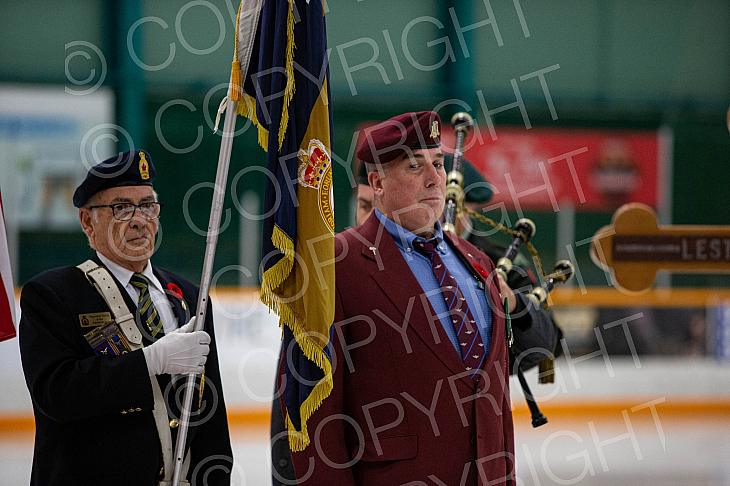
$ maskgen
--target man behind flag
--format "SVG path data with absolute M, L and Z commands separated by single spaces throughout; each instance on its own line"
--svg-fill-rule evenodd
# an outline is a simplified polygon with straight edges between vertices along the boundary
M 332 343 L 333 393 L 311 417 L 308 424 L 314 447 L 291 454 L 298 485 L 327 485 L 348 486 L 449 484 L 514 486 L 514 442 L 509 390 L 508 348 L 511 330 L 509 323 L 518 303 L 514 294 L 495 272 L 492 261 L 468 242 L 443 230 L 439 222 L 445 205 L 446 177 L 440 140 L 441 122 L 436 112 L 426 111 L 400 114 L 367 129 L 355 155 L 367 165 L 369 186 L 373 189 L 375 210 L 361 225 L 337 234 L 335 238 L 336 272 L 336 311 Z
M 280 316 L 283 326 L 282 395 L 291 450 L 303 450 L 310 442 L 306 421 L 332 390 L 330 354 L 327 348 L 334 315 L 334 213 L 332 199 L 332 172 L 330 151 L 329 73 L 327 63 L 324 9 L 321 0 L 266 0 L 241 4 L 237 29 L 236 50 L 232 78 L 233 86 L 242 86 L 241 93 L 234 88 L 231 98 L 237 101 L 239 113 L 250 118 L 258 129 L 258 142 L 267 152 L 267 165 L 270 177 L 265 196 L 262 271 L 261 300 Z
M 0 284 L 2 284 L 0 290 L 0 341 L 5 341 L 16 336 L 15 316 L 15 305 L 13 281 L 10 264 L 10 258 L 8 248 L 8 244 L 2 200 L 0 195 Z

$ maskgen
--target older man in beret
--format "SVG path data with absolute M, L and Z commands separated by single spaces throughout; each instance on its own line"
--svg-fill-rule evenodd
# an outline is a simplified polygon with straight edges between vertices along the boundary
M 35 277 L 24 286 L 21 296 L 20 348 L 25 376 L 32 400 L 36 424 L 36 435 L 31 485 L 168 485 L 172 481 L 174 451 L 186 374 L 199 373 L 183 469 L 183 484 L 229 485 L 232 456 L 213 330 L 212 313 L 209 305 L 204 330 L 196 331 L 191 312 L 198 300 L 198 288 L 189 281 L 151 264 L 159 222 L 160 204 L 152 184 L 156 172 L 149 154 L 143 150 L 122 153 L 92 167 L 72 198 L 93 253 L 90 259 L 77 265 L 54 269 Z
M 508 355 L 509 329 L 504 315 L 516 305 L 514 294 L 494 274 L 492 261 L 467 241 L 443 232 L 438 220 L 443 212 L 446 175 L 440 143 L 441 120 L 433 111 L 401 114 L 368 129 L 356 156 L 367 164 L 369 182 L 374 192 L 376 209 L 361 226 L 339 233 L 335 239 L 337 297 L 332 346 L 334 368 L 332 393 L 313 414 L 307 426 L 312 445 L 292 455 L 299 484 L 338 485 L 514 484 L 513 430 L 508 385 Z

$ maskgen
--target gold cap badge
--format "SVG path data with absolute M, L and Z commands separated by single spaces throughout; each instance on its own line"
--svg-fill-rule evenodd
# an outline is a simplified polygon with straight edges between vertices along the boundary
M 149 171 L 149 164 L 146 158 L 146 154 L 140 150 L 139 155 L 140 160 L 139 163 L 139 170 L 140 176 L 142 180 L 147 180 L 150 178 Z
M 434 120 L 431 125 L 430 138 L 434 139 L 438 138 L 440 134 L 438 121 Z

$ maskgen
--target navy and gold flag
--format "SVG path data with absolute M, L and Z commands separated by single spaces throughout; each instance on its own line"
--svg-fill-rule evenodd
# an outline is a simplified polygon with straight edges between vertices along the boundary
M 249 0 L 240 4 L 237 26 L 236 53 L 232 77 L 232 84 L 243 88 L 231 98 L 238 101 L 238 113 L 251 119 L 258 130 L 258 142 L 267 151 L 268 183 L 266 190 L 264 213 L 267 217 L 264 222 L 261 300 L 280 316 L 283 334 L 287 374 L 283 399 L 286 406 L 290 448 L 295 451 L 303 450 L 310 442 L 307 430 L 307 420 L 332 390 L 331 358 L 328 346 L 334 317 L 334 212 L 332 196 L 331 121 L 324 7 L 321 0 Z

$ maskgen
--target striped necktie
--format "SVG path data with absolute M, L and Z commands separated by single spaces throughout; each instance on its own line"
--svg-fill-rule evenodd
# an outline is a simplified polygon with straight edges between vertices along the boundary
M 412 246 L 431 260 L 431 267 L 448 309 L 448 316 L 451 321 L 457 337 L 458 349 L 467 371 L 474 370 L 473 377 L 481 366 L 488 352 L 484 345 L 481 335 L 478 329 L 474 318 L 463 293 L 457 284 L 455 277 L 451 274 L 438 253 L 436 240 L 432 239 L 427 241 L 415 241 Z
M 160 315 L 155 307 L 149 290 L 150 282 L 145 276 L 139 273 L 134 273 L 129 282 L 139 291 L 138 306 L 138 315 L 139 321 L 143 326 L 143 330 L 147 331 L 151 337 L 151 342 L 164 335 L 163 325 Z

